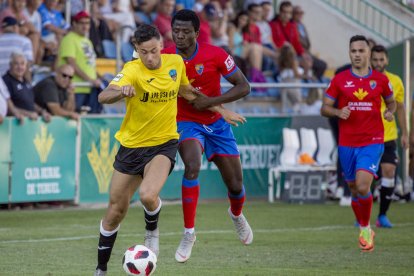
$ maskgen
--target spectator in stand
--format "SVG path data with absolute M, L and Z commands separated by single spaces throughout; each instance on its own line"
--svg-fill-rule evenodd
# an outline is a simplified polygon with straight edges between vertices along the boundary
M 28 117 L 33 120 L 37 120 L 40 114 L 45 122 L 49 122 L 51 118 L 47 110 L 43 109 L 36 104 L 34 100 L 34 95 L 32 87 L 30 83 L 25 80 L 24 75 L 27 69 L 28 64 L 26 59 L 24 55 L 19 53 L 13 53 L 11 57 L 10 64 L 10 68 L 7 72 L 3 77 L 3 80 L 7 87 L 10 94 L 10 98 L 14 105 L 23 115 Z
M 74 75 L 74 70 L 69 64 L 65 64 L 58 67 L 56 74 L 45 79 L 39 82 L 33 89 L 35 96 L 35 101 L 40 107 L 49 111 L 53 115 L 66 117 L 70 119 L 79 120 L 79 114 L 75 112 L 75 103 L 74 88 L 71 83 L 71 81 Z
M 33 25 L 38 33 L 40 34 L 42 30 L 42 23 L 40 14 L 38 11 L 38 9 L 42 3 L 42 0 L 27 0 L 27 3 L 26 8 L 24 11 L 24 13 L 28 19 Z
M 263 14 L 262 19 L 267 22 L 270 22 L 274 16 L 274 11 L 272 1 L 262 1 L 260 5 L 261 5 L 263 12 Z
M 68 32 L 69 25 L 64 19 L 62 14 L 57 9 L 58 0 L 44 0 L 44 3 L 40 6 L 38 10 L 41 16 L 42 22 L 42 39 L 44 42 L 48 51 L 51 51 L 47 55 L 55 56 L 60 43 L 64 35 Z
M 23 123 L 23 116 L 15 107 L 12 102 L 10 98 L 10 95 L 7 87 L 2 78 L 0 76 L 0 125 L 4 120 L 4 118 L 8 115 L 12 115 L 16 117 L 20 122 L 21 123 Z
M 97 1 L 99 8 L 101 14 L 108 22 L 110 29 L 116 32 L 114 35 L 115 37 L 121 31 L 121 40 L 124 42 L 128 42 L 133 33 L 136 26 L 133 13 L 131 2 L 128 0 L 99 0 Z M 121 26 L 121 28 L 113 29 L 111 21 L 116 22 L 117 26 Z
M 134 4 L 133 5 L 135 12 L 134 16 L 135 20 L 135 23 L 138 25 L 142 23 L 149 24 L 153 24 L 154 21 L 156 17 L 156 12 L 158 1 L 159 0 L 136 0 Z
M 35 26 L 31 23 L 29 19 L 25 13 L 26 4 L 26 0 L 14 0 L 9 2 L 9 8 L 4 9 L 0 14 L 0 22 L 6 17 L 15 17 L 18 23 L 18 33 L 30 39 L 32 46 L 33 56 L 35 56 L 37 52 L 39 47 L 39 43 L 40 33 L 36 30 Z
M 200 22 L 199 37 L 198 35 L 197 42 L 199 43 L 203 43 L 212 44 L 212 40 L 211 29 L 209 22 L 209 18 L 215 16 L 216 10 L 215 6 L 213 4 L 209 3 L 205 5 L 203 9 L 198 15 Z
M 102 81 L 98 78 L 96 70 L 96 55 L 94 51 L 92 43 L 88 38 L 90 26 L 90 15 L 85 11 L 81 11 L 72 18 L 72 29 L 62 40 L 59 50 L 58 66 L 65 64 L 69 64 L 74 68 L 75 72 L 74 82 L 88 82 L 93 87 L 76 87 L 75 92 L 76 110 L 80 111 L 83 106 L 89 107 L 91 113 L 101 113 L 102 108 L 97 99 L 99 90 L 103 85 Z
M 172 30 L 171 25 L 172 15 L 174 11 L 175 5 L 175 0 L 160 0 L 158 7 L 157 17 L 156 18 L 154 22 L 154 24 L 158 29 L 161 35 L 163 40 L 163 44 L 164 48 L 167 48 L 171 46 L 175 45 L 172 39 Z
M 89 33 L 89 37 L 94 47 L 95 52 L 98 57 L 105 57 L 102 40 L 108 40 L 113 41 L 114 39 L 109 24 L 107 24 L 107 20 L 103 19 L 100 13 L 98 3 L 94 1 L 91 4 L 91 24 Z M 119 26 L 116 22 L 115 24 Z
M 229 39 L 229 47 L 231 52 L 233 56 L 242 58 L 243 60 L 247 61 L 251 69 L 251 72 L 260 72 L 262 67 L 263 53 L 263 48 L 260 44 L 256 43 L 250 43 L 243 40 L 243 33 L 245 29 L 249 27 L 249 19 L 248 15 L 246 11 L 242 11 L 237 14 L 235 19 L 229 25 L 228 31 Z M 250 80 L 251 74 L 246 74 L 249 75 Z
M 229 23 L 228 29 L 229 43 L 229 48 L 230 52 L 234 58 L 237 65 L 242 71 L 246 76 L 248 75 L 246 65 L 246 61 L 249 66 L 255 68 L 255 70 L 260 71 L 262 67 L 262 49 L 261 45 L 254 43 L 248 43 L 243 40 L 243 29 L 248 26 L 248 16 L 246 11 L 242 11 L 237 14 L 235 19 Z
M 213 9 L 210 15 L 208 12 L 208 19 L 211 31 L 211 40 L 213 45 L 223 48 L 227 52 L 229 52 L 229 38 L 227 33 L 228 25 L 228 18 L 229 18 L 227 9 L 223 9 L 219 1 L 212 1 L 210 5 L 214 5 L 214 11 Z
M 26 37 L 18 34 L 18 21 L 13 17 L 5 17 L 2 21 L 2 25 L 3 33 L 0 33 L 0 76 L 4 75 L 9 68 L 11 53 L 16 52 L 23 53 L 25 57 L 28 62 L 28 66 L 26 68 L 25 79 L 31 82 L 31 74 L 29 68 L 33 61 L 33 50 L 31 41 Z
M 311 77 L 310 66 L 307 67 L 306 70 L 300 67 L 297 60 L 295 51 L 291 45 L 287 44 L 281 48 L 281 51 L 279 59 L 279 64 L 280 72 L 279 76 L 280 82 L 289 83 L 298 83 L 302 82 L 302 79 Z M 281 88 L 282 112 L 286 113 L 292 111 L 295 113 L 300 113 L 300 105 L 302 102 L 302 93 L 300 88 Z
M 302 21 L 303 16 L 304 12 L 301 8 L 300 6 L 295 6 L 293 9 L 293 16 L 292 20 L 296 25 L 299 36 L 300 42 L 305 51 L 312 57 L 313 65 L 312 69 L 314 74 L 319 81 L 322 81 L 322 78 L 327 66 L 326 62 L 318 58 L 310 53 L 310 48 L 311 46 L 310 41 L 307 30 L 305 26 Z

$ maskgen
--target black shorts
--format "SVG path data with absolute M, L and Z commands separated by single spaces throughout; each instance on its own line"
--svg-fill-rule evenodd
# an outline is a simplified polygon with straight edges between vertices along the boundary
M 178 148 L 178 140 L 173 139 L 163 144 L 155 146 L 138 148 L 127 148 L 121 145 L 115 158 L 113 166 L 116 170 L 122 173 L 132 175 L 139 175 L 143 176 L 145 167 L 156 155 L 163 155 L 169 158 L 171 162 L 171 166 L 169 174 L 173 169 L 175 164 L 175 160 Z
M 397 145 L 395 140 L 393 140 L 384 143 L 384 152 L 381 159 L 380 163 L 388 163 L 393 164 L 397 166 L 398 164 L 398 160 Z

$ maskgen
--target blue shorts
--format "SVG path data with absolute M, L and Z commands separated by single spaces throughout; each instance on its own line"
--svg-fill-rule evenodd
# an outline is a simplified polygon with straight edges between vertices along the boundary
M 195 140 L 199 142 L 209 161 L 210 161 L 216 156 L 225 156 L 236 157 L 240 156 L 239 150 L 238 150 L 235 138 L 230 125 L 222 118 L 217 121 L 209 125 L 205 125 L 193 122 L 178 122 L 178 131 L 180 135 L 179 142 L 180 143 L 187 140 Z
M 374 144 L 366 146 L 358 147 L 354 147 L 338 146 L 338 154 L 339 158 L 344 174 L 345 180 L 349 182 L 355 181 L 356 177 L 356 172 L 359 170 L 363 170 L 368 172 L 377 177 L 377 173 L 382 155 L 384 151 L 384 144 Z

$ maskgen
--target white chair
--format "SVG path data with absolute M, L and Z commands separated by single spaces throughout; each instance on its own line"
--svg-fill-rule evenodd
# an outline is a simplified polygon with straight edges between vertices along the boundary
M 332 132 L 330 129 L 318 128 L 317 131 L 318 144 L 319 146 L 317 154 L 316 159 L 319 165 L 333 165 L 334 163 L 332 157 L 332 153 L 336 147 Z
M 314 129 L 302 128 L 300 128 L 300 136 L 301 148 L 300 153 L 303 154 L 308 154 L 309 156 L 313 158 L 317 149 L 318 146 L 316 136 Z
M 281 166 L 292 166 L 296 164 L 297 164 L 298 152 L 300 147 L 299 142 L 299 137 L 296 129 L 284 128 L 283 129 L 283 148 L 281 153 L 280 160 Z

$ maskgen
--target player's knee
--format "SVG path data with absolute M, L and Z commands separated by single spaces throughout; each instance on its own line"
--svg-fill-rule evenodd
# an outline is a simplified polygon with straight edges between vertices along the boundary
M 194 179 L 198 177 L 201 165 L 201 162 L 199 161 L 190 161 L 185 163 L 185 174 L 187 179 Z
M 158 194 L 155 192 L 151 190 L 147 189 L 140 189 L 139 194 L 141 202 L 146 206 L 156 204 L 158 201 Z
M 116 208 L 111 208 L 108 213 L 104 220 L 105 225 L 107 225 L 113 228 L 117 227 L 125 216 L 127 211 L 127 208 L 115 207 Z

